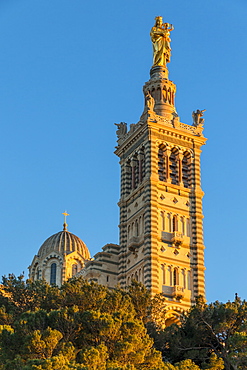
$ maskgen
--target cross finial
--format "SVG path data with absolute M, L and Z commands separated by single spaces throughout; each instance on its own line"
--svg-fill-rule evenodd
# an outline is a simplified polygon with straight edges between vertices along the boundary
M 64 215 L 64 219 L 63 230 L 66 231 L 67 231 L 67 228 L 68 224 L 66 222 L 66 217 L 70 215 L 66 212 L 68 211 L 63 212 L 65 213 L 61 213 Z

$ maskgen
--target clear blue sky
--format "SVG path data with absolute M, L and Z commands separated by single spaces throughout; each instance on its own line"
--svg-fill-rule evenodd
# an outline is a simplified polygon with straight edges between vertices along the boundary
M 152 55 L 149 33 L 156 15 L 162 15 L 165 21 L 174 24 L 175 29 L 172 33 L 172 60 L 169 66 L 170 78 L 177 84 L 176 107 L 182 122 L 191 124 L 191 112 L 196 109 L 205 109 L 205 136 L 209 139 L 202 154 L 202 187 L 205 192 L 204 205 L 204 229 L 206 249 L 206 277 L 207 297 L 209 301 L 233 299 L 236 291 L 243 298 L 247 297 L 246 277 L 247 243 L 245 233 L 247 226 L 246 126 L 247 48 L 247 4 L 245 0 L 174 0 L 170 1 L 160 0 L 91 1 L 79 0 L 0 0 L 0 159 L 1 181 L 0 243 L 1 247 L 0 275 L 25 271 L 44 240 L 62 229 L 63 217 L 61 213 L 67 210 L 70 215 L 68 219 L 69 230 L 80 237 L 87 245 L 93 256 L 107 242 L 118 243 L 118 230 L 119 170 L 118 159 L 113 153 L 116 140 L 114 122 L 124 121 L 130 124 L 138 121 L 143 109 L 142 85 L 149 79 Z

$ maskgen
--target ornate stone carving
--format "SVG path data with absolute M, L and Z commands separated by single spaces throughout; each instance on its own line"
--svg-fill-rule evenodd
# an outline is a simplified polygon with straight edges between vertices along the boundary
M 124 138 L 123 137 L 127 132 L 127 124 L 124 122 L 120 122 L 119 124 L 115 123 L 116 127 L 117 125 L 117 130 L 116 132 L 118 139 Z
M 153 111 L 155 102 L 154 99 L 149 92 L 147 92 L 145 97 L 146 99 L 146 104 L 147 110 L 149 110 Z
M 205 119 L 201 118 L 206 110 L 201 110 L 197 109 L 197 110 L 192 112 L 193 126 L 197 127 L 199 126 L 203 126 L 204 122 L 204 120 Z

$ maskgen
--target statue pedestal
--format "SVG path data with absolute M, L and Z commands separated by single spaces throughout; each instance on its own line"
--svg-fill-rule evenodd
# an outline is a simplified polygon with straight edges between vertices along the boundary
M 152 67 L 150 71 L 150 75 L 151 79 L 168 79 L 168 69 L 162 66 L 154 66 L 156 67 Z

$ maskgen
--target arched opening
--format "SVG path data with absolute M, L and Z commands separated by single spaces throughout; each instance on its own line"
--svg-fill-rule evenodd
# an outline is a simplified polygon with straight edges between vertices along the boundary
M 163 264 L 161 265 L 162 273 L 162 279 L 163 283 L 162 281 L 163 285 L 166 285 L 166 276 L 165 265 Z
M 139 163 L 137 159 L 137 154 L 135 154 L 131 161 L 132 171 L 132 189 L 138 188 L 137 187 L 139 183 Z
M 161 228 L 164 232 L 165 228 L 165 216 L 163 210 L 161 213 Z
M 186 290 L 186 272 L 183 268 L 182 272 L 183 286 Z
M 182 161 L 182 180 L 184 187 L 189 188 L 191 185 L 191 157 L 189 152 L 185 152 Z
M 167 327 L 173 324 L 175 324 L 179 325 L 181 323 L 180 320 L 179 314 L 177 312 L 173 311 L 172 313 L 169 312 L 165 321 L 165 327 Z
M 78 265 L 77 264 L 73 264 L 72 267 L 72 276 L 75 276 L 77 274 L 78 270 Z
M 167 99 L 169 104 L 171 104 L 171 89 L 169 88 L 167 92 Z
M 167 90 L 165 86 L 164 85 L 163 92 L 163 100 L 165 104 L 167 101 Z
M 174 100 L 175 101 L 174 97 L 175 95 L 173 91 L 171 95 L 172 101 L 173 106 L 175 104 Z
M 172 219 L 172 230 L 173 232 L 178 231 L 178 224 L 177 217 L 175 214 Z
M 189 290 L 191 290 L 191 284 L 192 286 L 191 282 L 191 278 L 192 280 L 191 275 L 191 271 L 188 271 L 187 278 L 187 285 Z
M 142 235 L 143 231 L 142 217 L 140 215 L 139 220 L 139 234 Z
M 51 284 L 56 284 L 56 279 L 57 269 L 57 265 L 56 263 L 52 263 L 50 269 L 50 284 L 53 285 Z
M 167 214 L 168 222 L 168 231 L 171 232 L 172 232 L 172 221 L 171 214 L 169 213 Z
M 139 235 L 139 227 L 138 220 L 136 220 L 135 223 L 135 236 L 138 237 Z
M 135 273 L 134 277 L 135 275 L 135 279 L 138 283 L 138 273 L 136 271 Z
M 126 193 L 129 194 L 131 190 L 132 184 L 132 173 L 131 169 L 130 160 L 126 163 L 125 173 L 126 179 Z
M 173 273 L 173 286 L 179 285 L 179 281 L 178 270 L 177 268 L 174 268 Z
M 159 86 L 157 89 L 157 101 L 160 102 L 161 100 L 161 90 Z
M 178 185 L 179 181 L 177 180 L 179 179 L 178 172 L 178 149 L 174 148 L 173 148 L 171 152 L 170 158 L 170 162 L 169 166 L 170 170 L 170 175 L 171 183 L 177 185 Z
M 171 266 L 168 266 L 168 279 L 167 283 L 169 284 L 166 284 L 172 286 L 172 270 Z
M 186 233 L 189 238 L 191 236 L 190 233 L 191 235 L 190 230 L 190 221 L 187 217 L 186 224 Z
M 39 265 L 36 269 L 35 276 L 36 274 L 35 279 L 36 280 L 41 280 L 42 273 L 40 268 Z
M 166 161 L 165 148 L 163 145 L 159 147 L 158 156 L 158 170 L 159 180 L 162 181 L 166 181 Z
M 145 169 L 145 152 L 143 147 L 140 151 L 140 155 L 139 170 L 139 177 L 140 183 L 142 182 L 145 177 L 146 172 Z

